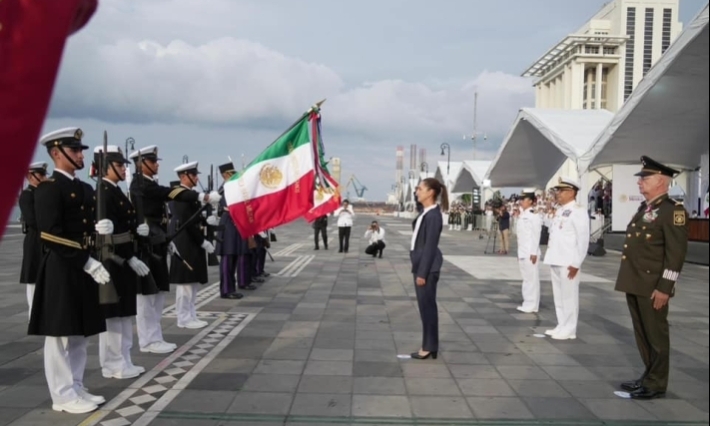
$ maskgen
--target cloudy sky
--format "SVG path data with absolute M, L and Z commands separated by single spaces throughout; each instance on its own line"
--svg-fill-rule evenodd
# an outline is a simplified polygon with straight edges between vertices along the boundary
M 479 146 L 478 159 L 493 156 L 519 108 L 534 105 L 531 81 L 518 75 L 565 35 L 572 33 L 601 7 L 604 0 L 439 0 L 367 0 L 349 1 L 315 0 L 100 0 L 99 9 L 87 27 L 69 39 L 44 132 L 67 126 L 83 127 L 88 145 L 99 145 L 103 130 L 108 130 L 109 142 L 123 146 L 127 137 L 134 137 L 137 147 L 158 144 L 163 160 L 162 181 L 174 180 L 171 171 L 186 154 L 190 161 L 198 160 L 203 170 L 226 161 L 229 155 L 239 167 L 243 155 L 247 163 L 317 100 L 328 98 L 322 109 L 326 156 L 342 157 L 344 182 L 354 173 L 368 189 L 364 198 L 383 201 L 394 182 L 396 146 L 427 148 L 431 169 L 441 159 L 439 147 L 443 141 L 452 145 L 452 160 L 472 159 L 472 143 L 462 138 L 472 133 L 474 92 L 478 91 L 478 127 L 489 139 Z M 681 19 L 685 24 L 707 2 L 703 0 L 681 0 Z M 47 160 L 45 151 L 37 150 L 36 160 Z M 410 156 L 405 152 L 405 168 Z

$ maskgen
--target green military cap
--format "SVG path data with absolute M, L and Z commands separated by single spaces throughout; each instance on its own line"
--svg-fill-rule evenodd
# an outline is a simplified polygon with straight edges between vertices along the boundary
M 670 177 L 674 177 L 680 173 L 680 172 L 662 164 L 654 160 L 647 156 L 642 156 L 641 159 L 642 166 L 642 170 L 634 175 L 644 177 L 654 175 L 661 175 Z

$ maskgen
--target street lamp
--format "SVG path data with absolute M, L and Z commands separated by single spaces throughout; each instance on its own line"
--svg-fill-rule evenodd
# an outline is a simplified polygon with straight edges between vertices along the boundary
M 188 163 L 189 159 L 188 161 L 188 157 L 189 156 L 185 155 L 182 158 L 183 165 L 184 164 Z
M 429 172 L 429 167 L 427 162 L 422 162 L 420 166 L 420 170 L 423 172 L 428 174 Z
M 128 156 L 135 148 L 135 142 L 134 138 L 130 137 L 128 137 L 125 142 L 125 155 Z M 130 152 L 129 150 L 129 145 L 131 150 Z
M 441 146 L 441 156 L 445 155 L 445 151 L 448 155 L 447 162 L 447 179 L 449 178 L 450 170 L 450 160 L 451 148 L 449 144 L 447 143 L 442 143 Z

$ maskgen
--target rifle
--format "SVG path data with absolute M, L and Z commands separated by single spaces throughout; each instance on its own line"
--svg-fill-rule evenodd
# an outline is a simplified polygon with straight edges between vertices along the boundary
M 205 240 L 209 241 L 214 247 L 215 244 L 215 227 L 205 223 Z M 208 176 L 208 186 L 207 190 L 210 194 L 214 189 L 214 169 L 212 164 L 210 167 L 210 172 Z M 219 265 L 219 261 L 215 253 L 210 253 L 212 254 L 208 254 L 208 266 L 214 266 Z M 214 213 L 214 209 L 210 203 L 208 203 L 209 207 L 205 210 L 208 217 Z
M 98 164 L 99 173 L 97 180 L 96 198 L 97 208 L 97 221 L 106 219 L 105 188 L 102 179 L 108 168 L 106 163 L 107 147 L 107 132 L 104 130 L 103 149 L 99 157 Z M 113 249 L 112 239 L 110 235 L 104 235 L 96 234 L 94 243 L 98 256 L 98 260 L 106 267 L 107 261 L 112 261 L 120 266 L 124 264 L 124 260 L 114 254 Z M 106 285 L 99 285 L 99 303 L 105 305 L 118 303 L 119 298 L 112 278 Z
M 137 162 L 136 163 L 137 173 L 136 177 L 137 181 L 137 188 L 134 195 L 129 191 L 136 215 L 136 221 L 139 225 L 145 223 L 143 200 L 143 192 L 144 178 L 142 170 L 142 156 L 139 149 Z M 162 258 L 153 252 L 149 237 L 136 236 L 137 245 L 139 249 L 141 260 L 150 265 L 150 258 L 160 261 Z M 150 274 L 144 277 L 137 276 L 140 294 L 145 295 L 149 295 L 158 294 L 160 291 L 151 272 Z

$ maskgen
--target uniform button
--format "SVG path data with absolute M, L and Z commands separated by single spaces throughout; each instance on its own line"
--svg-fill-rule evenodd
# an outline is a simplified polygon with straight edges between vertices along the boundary
M 86 219 L 85 219 L 83 219 L 83 223 L 85 223 L 86 225 L 87 221 Z
M 123 206 L 124 203 L 122 201 L 118 204 L 121 206 Z
M 70 196 L 71 198 L 75 198 L 76 196 L 76 194 L 75 193 L 71 193 Z
M 628 235 L 627 233 L 627 237 L 629 237 L 629 238 L 633 235 L 629 233 Z
M 626 244 L 625 243 L 624 248 L 628 248 L 628 245 Z
M 624 256 L 626 255 L 622 256 L 622 260 L 626 260 L 626 256 Z
M 648 274 L 650 274 L 650 271 L 648 270 L 645 272 Z
M 86 208 L 83 206 L 81 206 L 80 209 L 83 210 Z
M 633 224 L 630 226 L 635 227 L 636 227 L 636 224 Z

